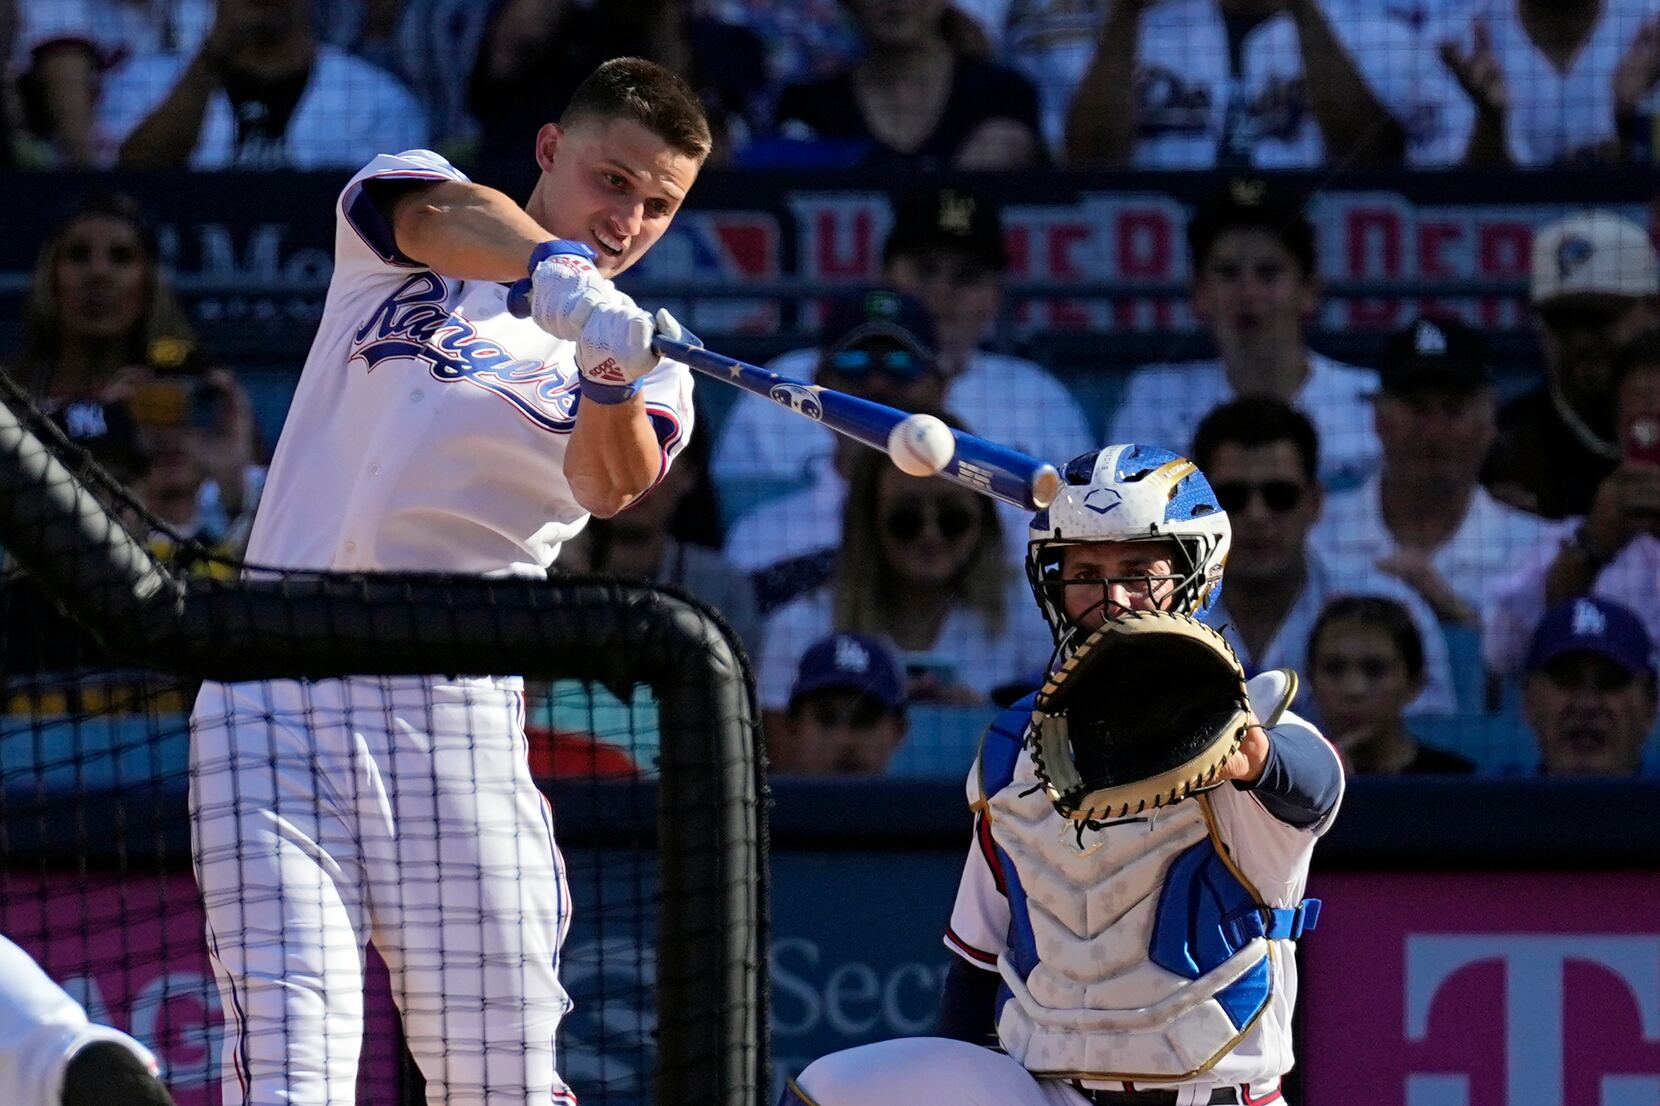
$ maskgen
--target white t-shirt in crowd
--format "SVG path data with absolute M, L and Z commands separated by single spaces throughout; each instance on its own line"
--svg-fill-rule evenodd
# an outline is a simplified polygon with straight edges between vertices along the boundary
M 224 91 L 216 91 L 208 102 L 189 165 L 192 169 L 349 167 L 361 164 L 365 150 L 422 148 L 429 137 L 424 108 L 399 82 L 378 68 L 328 45 L 320 45 L 309 80 L 278 144 L 261 141 L 239 143 L 235 107 Z M 124 141 L 167 96 L 190 61 L 190 55 L 172 51 L 135 58 L 108 79 L 99 101 L 99 129 L 115 146 Z
M 63 41 L 86 42 L 96 51 L 105 67 L 105 76 L 133 58 L 159 52 L 178 52 L 188 57 L 194 54 L 212 26 L 216 6 L 213 0 L 22 0 L 18 7 L 18 26 L 13 56 L 20 69 L 27 69 L 34 51 L 49 43 Z
M 1564 73 L 1537 49 L 1520 22 L 1517 0 L 1473 0 L 1446 31 L 1467 50 L 1472 46 L 1474 20 L 1485 19 L 1495 57 L 1503 74 L 1511 105 L 1506 120 L 1506 144 L 1511 157 L 1519 167 L 1547 166 L 1581 150 L 1616 138 L 1612 81 L 1617 66 L 1642 26 L 1660 14 L 1660 0 L 1604 0 L 1603 15 Z M 1467 113 L 1463 124 L 1466 134 L 1475 117 Z M 1652 89 L 1643 102 L 1652 106 L 1657 96 Z
M 1254 655 L 1232 625 L 1226 606 L 1229 592 L 1225 581 L 1219 605 L 1206 621 L 1222 630 L 1249 675 L 1276 668 L 1287 668 L 1299 673 L 1298 693 L 1292 705 L 1299 713 L 1312 713 L 1313 705 L 1306 661 L 1309 636 L 1322 610 L 1329 600 L 1346 596 L 1377 596 L 1396 600 L 1406 608 L 1422 640 L 1425 664 L 1425 688 L 1405 710 L 1411 715 L 1456 713 L 1457 704 L 1447 645 L 1435 615 L 1412 589 L 1382 572 L 1335 571 L 1316 551 L 1305 550 L 1309 572 L 1304 586 L 1265 650 Z
M 1017 357 L 977 350 L 963 371 L 947 384 L 946 409 L 964 422 L 975 435 L 1059 465 L 1096 445 L 1081 407 L 1064 384 L 1036 363 Z M 711 471 L 717 481 L 763 479 L 809 481 L 830 467 L 835 441 L 834 431 L 811 423 L 768 400 L 746 393 L 733 405 L 716 446 Z M 770 370 L 800 381 L 811 381 L 822 353 L 817 349 L 801 349 L 782 354 L 767 365 Z
M 399 255 L 388 224 L 363 193 L 365 180 L 466 180 L 435 152 L 416 150 L 377 157 L 351 179 L 337 202 L 334 265 L 323 314 L 272 461 L 247 551 L 250 564 L 285 569 L 542 575 L 589 517 L 572 492 L 562 467 L 580 393 L 574 346 L 507 312 L 504 284 L 446 278 Z M 687 367 L 666 360 L 642 380 L 647 406 L 664 451 L 663 470 L 689 439 L 693 427 L 692 380 Z
M 905 667 L 923 666 L 937 672 L 943 684 L 963 684 L 987 696 L 993 689 L 1042 673 L 1053 651 L 1053 640 L 1047 624 L 1037 610 L 1022 572 L 1011 567 L 1005 601 L 1005 622 L 1001 632 L 995 632 L 976 611 L 962 606 L 953 607 L 945 617 L 935 645 L 924 650 L 906 650 L 893 645 L 895 657 Z M 834 633 L 834 598 L 832 589 L 825 586 L 792 601 L 771 614 L 764 626 L 765 645 L 757 678 L 759 699 L 763 710 L 785 710 L 801 657 L 808 647 Z
M 1323 486 L 1334 491 L 1359 485 L 1376 470 L 1381 453 L 1373 426 L 1370 399 L 1379 389 L 1378 375 L 1371 370 L 1346 365 L 1310 350 L 1308 376 L 1292 403 L 1313 422 L 1319 438 L 1320 478 Z M 1219 360 L 1142 367 L 1132 374 L 1111 425 L 1110 442 L 1138 442 L 1163 447 L 1186 456 L 1200 420 L 1214 408 L 1236 397 Z
M 1136 167 L 1166 169 L 1211 168 L 1228 141 L 1256 168 L 1318 167 L 1326 159 L 1324 141 L 1305 94 L 1301 45 L 1292 17 L 1278 13 L 1246 34 L 1237 88 L 1233 77 L 1225 21 L 1215 0 L 1159 0 L 1143 13 L 1137 53 L 1139 133 L 1131 158 Z M 1419 12 L 1371 0 L 1322 0 L 1321 7 L 1369 87 L 1406 133 L 1406 162 L 1416 166 L 1449 165 L 1462 157 L 1470 109 L 1466 98 L 1425 41 Z M 1045 137 L 1059 149 L 1072 96 L 1094 56 L 1109 0 L 1012 0 L 1004 33 L 1004 57 L 1038 86 Z
M 1477 484 L 1459 529 L 1434 553 L 1431 564 L 1460 598 L 1480 610 L 1490 591 L 1543 543 L 1552 526 L 1545 520 L 1502 503 Z M 1377 561 L 1394 551 L 1398 544 L 1384 522 L 1381 500 L 1381 475 L 1376 475 L 1362 487 L 1328 496 L 1310 541 L 1339 576 L 1374 570 Z
M 1483 655 L 1490 672 L 1507 677 L 1521 676 L 1533 633 L 1546 611 L 1545 579 L 1556 556 L 1582 523 L 1582 518 L 1570 518 L 1554 524 L 1548 536 L 1515 570 L 1492 589 L 1484 618 Z M 1660 641 L 1660 538 L 1646 533 L 1633 538 L 1598 574 L 1590 592 L 1596 597 L 1627 606 L 1640 618 L 1652 641 Z

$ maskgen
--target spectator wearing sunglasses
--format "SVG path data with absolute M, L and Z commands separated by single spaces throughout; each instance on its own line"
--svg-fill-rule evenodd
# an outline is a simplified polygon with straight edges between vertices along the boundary
M 824 335 L 831 337 L 810 376 L 820 385 L 909 411 L 938 409 L 945 386 L 934 351 L 935 337 L 927 311 L 918 300 L 890 291 L 878 290 L 844 297 L 833 302 L 825 318 Z M 839 542 L 848 468 L 855 454 L 868 448 L 815 427 L 792 415 L 778 411 L 798 438 L 829 434 L 830 465 L 816 470 L 809 486 L 759 505 L 736 521 L 728 534 L 725 551 L 729 562 L 755 575 L 763 614 L 801 593 L 825 582 L 834 564 L 834 551 Z M 750 449 L 772 448 L 770 443 L 749 436 L 760 423 L 731 424 L 718 449 L 736 449 L 738 441 L 748 441 Z
M 855 634 L 836 634 L 812 644 L 802 655 L 790 694 L 785 727 L 786 739 L 772 747 L 772 768 L 779 773 L 803 775 L 880 776 L 906 733 L 906 703 L 905 676 L 888 647 L 873 637 Z
M 1632 776 L 1641 769 L 1644 743 L 1656 720 L 1656 666 L 1652 642 L 1640 619 L 1622 605 L 1593 597 L 1582 597 L 1553 608 L 1541 622 L 1532 639 L 1526 664 L 1525 713 L 1539 749 L 1544 774 L 1568 776 Z
M 1291 404 L 1315 423 L 1321 444 L 1320 483 L 1333 491 L 1357 486 L 1375 471 L 1380 453 L 1366 401 L 1379 388 L 1374 372 L 1341 363 L 1308 348 L 1303 330 L 1316 315 L 1320 300 L 1315 233 L 1298 198 L 1256 178 L 1236 179 L 1197 208 L 1188 227 L 1192 301 L 1216 345 L 1217 359 L 1142 367 L 1131 375 L 1108 436 L 1111 441 L 1143 441 L 1180 452 L 1199 420 L 1211 409 L 1237 396 L 1269 396 Z
M 1099 445 L 1076 398 L 1059 379 L 1033 361 L 981 348 L 991 338 L 1002 307 L 1002 285 L 1008 266 L 999 213 L 987 200 L 964 189 L 931 187 L 905 194 L 895 208 L 895 219 L 883 245 L 881 282 L 919 300 L 926 310 L 945 387 L 943 404 L 989 440 L 1058 463 Z M 817 476 L 831 465 L 834 435 L 829 430 L 803 426 L 800 420 L 760 397 L 743 396 L 732 410 L 716 453 L 713 472 L 720 483 L 767 478 L 791 480 Z M 797 380 L 812 375 L 821 351 L 807 348 L 780 355 L 768 367 Z M 839 332 L 827 322 L 821 334 L 832 341 Z
M 1598 487 L 1620 461 L 1610 376 L 1615 353 L 1634 337 L 1660 322 L 1656 299 L 1660 286 L 1660 267 L 1646 231 L 1636 224 L 1609 211 L 1593 211 L 1565 218 L 1538 231 L 1532 248 L 1531 295 L 1545 369 L 1544 383 L 1501 408 L 1498 418 L 1498 438 L 1482 481 L 1495 496 L 1515 506 L 1554 520 L 1587 513 Z
M 998 513 L 991 500 L 945 479 L 908 477 L 876 451 L 860 450 L 852 463 L 836 569 L 829 583 L 784 605 L 768 619 L 763 630 L 766 643 L 759 674 L 759 693 L 768 734 L 781 734 L 792 678 L 807 647 L 834 632 L 867 634 L 892 644 L 907 672 L 909 701 L 955 704 L 988 703 L 990 691 L 1021 679 L 1044 665 L 1051 652 L 1050 632 L 1024 598 L 1025 582 L 1007 553 Z
M 1347 761 L 1350 772 L 1374 775 L 1435 774 L 1467 774 L 1476 770 L 1473 762 L 1455 753 L 1425 744 L 1410 731 L 1404 717 L 1405 707 L 1422 692 L 1424 684 L 1424 652 L 1422 640 L 1409 612 L 1396 601 L 1376 596 L 1346 596 L 1331 601 L 1323 609 L 1309 637 L 1307 678 L 1323 730 Z
M 1406 707 L 1407 714 L 1450 714 L 1456 705 L 1446 643 L 1434 615 L 1412 589 L 1378 570 L 1357 566 L 1340 572 L 1317 552 L 1309 539 L 1322 509 L 1323 495 L 1318 479 L 1319 441 L 1310 419 L 1280 400 L 1259 396 L 1236 399 L 1214 410 L 1201 421 L 1189 455 L 1207 476 L 1232 525 L 1233 539 L 1227 567 L 1227 586 L 1210 621 L 1221 628 L 1250 674 L 1285 667 L 1306 675 L 1306 646 L 1319 613 L 1330 600 L 1349 595 L 1375 595 L 1396 600 L 1409 611 L 1425 648 L 1424 688 Z M 1300 712 L 1312 707 L 1306 679 L 1293 705 Z
M 1496 401 L 1485 345 L 1477 334 L 1456 321 L 1425 318 L 1395 333 L 1387 344 L 1381 370 L 1381 390 L 1372 398 L 1373 418 L 1382 451 L 1381 470 L 1359 488 L 1328 496 L 1312 542 L 1342 575 L 1352 567 L 1383 570 L 1414 589 L 1443 622 L 1476 626 L 1487 591 L 1543 541 L 1549 523 L 1497 500 L 1478 482 L 1482 467 L 1495 436 Z

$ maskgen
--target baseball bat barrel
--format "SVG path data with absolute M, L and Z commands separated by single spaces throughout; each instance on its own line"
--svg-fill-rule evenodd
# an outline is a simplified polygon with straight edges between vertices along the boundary
M 714 352 L 699 344 L 657 336 L 652 340 L 656 354 L 682 362 L 702 374 L 759 395 L 886 454 L 889 432 L 911 413 L 816 385 L 810 385 Z M 954 455 L 939 476 L 1022 509 L 1035 512 L 1048 506 L 1060 488 L 1060 477 L 1052 465 L 970 433 L 953 429 Z M 511 314 L 522 318 L 529 314 L 530 281 L 520 280 L 508 290 L 507 306 Z
M 818 385 L 811 385 L 708 350 L 703 346 L 659 336 L 652 340 L 658 355 L 682 362 L 704 375 L 747 390 L 886 454 L 889 433 L 911 413 Z M 1060 488 L 1060 477 L 1052 465 L 970 433 L 953 429 L 954 455 L 939 476 L 1022 509 L 1034 512 L 1048 506 Z

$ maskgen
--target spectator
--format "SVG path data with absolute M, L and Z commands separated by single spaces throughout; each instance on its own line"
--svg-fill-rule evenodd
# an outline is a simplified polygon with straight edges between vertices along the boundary
M 1471 104 L 1465 158 L 1466 162 L 1532 167 L 1620 158 L 1622 137 L 1647 150 L 1651 144 L 1643 116 L 1652 111 L 1652 93 L 1660 72 L 1660 55 L 1656 39 L 1660 17 L 1652 0 L 1475 0 L 1442 40 L 1440 51 L 1445 66 L 1463 88 Z
M 1543 773 L 1559 776 L 1634 776 L 1640 770 L 1645 740 L 1656 720 L 1656 669 L 1652 643 L 1640 620 L 1620 604 L 1584 596 L 1554 608 L 1543 618 L 1530 644 L 1526 666 L 1525 713 L 1539 747 Z
M 1621 346 L 1660 320 L 1656 307 L 1660 270 L 1653 247 L 1642 227 L 1610 212 L 1594 211 L 1565 218 L 1540 230 L 1533 243 L 1531 290 L 1545 367 L 1545 383 L 1504 406 L 1499 413 L 1498 437 L 1483 481 L 1496 498 L 1551 519 L 1587 514 L 1594 491 L 1619 462 L 1612 407 L 1611 361 Z
M 1026 586 L 1006 555 L 997 512 L 990 499 L 943 479 L 907 477 L 875 450 L 858 455 L 850 477 L 838 562 L 832 582 L 781 607 L 765 624 L 766 647 L 759 673 L 759 695 L 768 734 L 780 734 L 791 682 L 806 646 L 835 632 L 867 634 L 892 642 L 908 673 L 910 702 L 985 703 L 990 690 L 1023 678 L 1043 664 L 1053 648 L 1047 628 L 1022 600 Z
M 819 385 L 909 411 L 938 411 L 945 381 L 934 352 L 934 333 L 925 308 L 911 297 L 881 290 L 843 298 L 832 304 L 823 332 L 836 338 L 822 353 L 812 379 Z M 835 563 L 849 471 L 863 446 L 837 434 L 831 442 L 832 463 L 811 469 L 812 483 L 798 491 L 762 504 L 739 519 L 729 534 L 726 549 L 730 562 L 755 574 L 763 614 L 826 581 Z M 813 431 L 795 416 L 782 416 L 799 424 L 798 435 Z
M 1616 419 L 1623 428 L 1625 457 L 1595 485 L 1589 515 L 1570 517 L 1492 589 L 1482 649 L 1489 668 L 1496 675 L 1509 677 L 1521 672 L 1528 643 L 1546 610 L 1573 598 L 1591 595 L 1634 609 L 1651 634 L 1660 633 L 1660 473 L 1655 432 L 1660 425 L 1660 333 L 1651 332 L 1628 344 L 1613 360 Z
M 1389 12 L 1340 0 L 1121 0 L 1101 19 L 1092 59 L 1067 42 L 1039 39 L 1026 49 L 1032 65 L 1047 60 L 1076 84 L 1065 123 L 1069 159 L 1164 169 L 1313 167 L 1327 162 L 1447 165 L 1461 156 L 1469 109 L 1457 86 L 1425 50 L 1417 30 Z
M 1008 266 L 997 209 L 979 197 L 962 189 L 927 187 L 903 196 L 883 248 L 883 279 L 926 304 L 939 340 L 938 354 L 947 378 L 945 405 L 983 437 L 1058 464 L 1098 444 L 1077 401 L 1058 379 L 1033 362 L 980 349 L 991 333 L 1001 307 L 1001 280 Z M 800 421 L 758 398 L 742 397 L 732 412 L 716 452 L 714 470 L 718 481 L 759 478 L 800 479 L 826 465 L 832 453 L 832 432 L 801 427 Z M 810 374 L 819 354 L 817 349 L 802 349 L 781 355 L 768 367 L 798 380 Z
M 1316 620 L 1307 645 L 1309 682 L 1316 710 L 1326 733 L 1346 759 L 1352 772 L 1375 775 L 1472 773 L 1475 763 L 1457 754 L 1422 743 L 1408 728 L 1403 711 L 1424 689 L 1424 648 L 1419 632 L 1406 608 L 1393 600 L 1369 596 L 1350 596 L 1329 601 Z
M 948 12 L 948 0 L 910 0 L 902 4 L 871 0 L 844 0 L 863 38 L 865 55 L 849 69 L 826 77 L 792 84 L 781 94 L 776 115 L 781 136 L 824 143 L 825 160 L 844 164 L 905 166 L 918 169 L 1017 169 L 1044 163 L 1036 90 L 1019 73 L 954 46 L 949 32 L 960 15 Z
M 15 59 L 25 106 L 34 130 L 50 143 L 59 165 L 78 169 L 108 164 L 114 150 L 97 124 L 100 87 L 131 58 L 166 50 L 193 51 L 200 45 L 214 19 L 214 0 L 173 0 L 167 3 L 134 3 L 129 0 L 18 0 L 18 39 L 15 51 L 5 55 Z
M 1408 610 L 1425 648 L 1425 686 L 1407 707 L 1407 714 L 1452 714 L 1455 701 L 1446 645 L 1433 614 L 1407 586 L 1377 571 L 1354 571 L 1338 576 L 1308 540 L 1321 511 L 1322 494 L 1318 481 L 1318 437 L 1309 419 L 1277 399 L 1250 396 L 1226 404 L 1207 415 L 1197 428 L 1190 456 L 1207 476 L 1232 525 L 1233 537 L 1227 568 L 1227 583 L 1210 620 L 1232 644 L 1249 674 L 1280 667 L 1304 673 L 1309 634 L 1321 610 L 1333 599 L 1351 595 L 1372 595 L 1395 600 Z M 1310 699 L 1305 686 L 1292 706 L 1300 711 Z
M 721 612 L 751 656 L 761 656 L 761 622 L 754 591 L 746 573 L 723 557 L 716 548 L 683 539 L 682 508 L 707 481 L 707 439 L 694 433 L 659 485 L 607 520 L 595 516 L 571 544 L 578 548 L 560 554 L 562 567 L 645 580 L 682 589 Z
M 790 695 L 782 740 L 771 744 L 771 766 L 778 773 L 798 775 L 880 776 L 906 733 L 904 676 L 889 649 L 875 638 L 857 634 L 837 634 L 812 644 L 802 655 Z
M 1259 179 L 1236 179 L 1196 210 L 1188 228 L 1194 306 L 1211 333 L 1220 356 L 1215 360 L 1153 366 L 1138 370 L 1130 378 L 1108 437 L 1116 441 L 1140 441 L 1179 451 L 1205 413 L 1234 397 L 1267 396 L 1290 403 L 1315 423 L 1321 445 L 1320 483 L 1333 491 L 1353 487 L 1367 479 L 1376 468 L 1380 449 L 1366 408 L 1379 383 L 1376 373 L 1337 362 L 1308 348 L 1302 330 L 1317 312 L 1319 297 L 1314 230 L 1297 200 Z
M 1543 541 L 1547 523 L 1496 500 L 1477 481 L 1495 434 L 1496 401 L 1484 343 L 1475 333 L 1456 321 L 1423 319 L 1394 334 L 1385 349 L 1381 390 L 1373 400 L 1373 414 L 1383 458 L 1380 472 L 1359 488 L 1329 496 L 1312 542 L 1343 575 L 1349 566 L 1380 569 L 1411 587 L 1443 622 L 1476 626 L 1487 590 Z
M 118 148 L 118 163 L 127 168 L 191 167 L 196 169 L 356 167 L 367 149 L 407 149 L 427 145 L 428 131 L 421 105 L 397 81 L 371 64 L 317 40 L 307 0 L 218 0 L 213 26 L 198 49 L 166 48 L 132 59 L 110 76 L 99 104 L 99 124 Z
M 641 56 L 679 72 L 701 96 L 715 140 L 711 163 L 725 164 L 734 144 L 744 142 L 761 124 L 767 82 L 763 44 L 749 28 L 697 13 L 691 0 L 604 0 L 584 5 L 568 0 L 507 0 L 494 12 L 472 77 L 469 100 L 482 128 L 479 155 L 487 159 L 522 158 L 526 134 L 535 134 L 543 123 L 558 118 L 584 75 L 610 57 Z

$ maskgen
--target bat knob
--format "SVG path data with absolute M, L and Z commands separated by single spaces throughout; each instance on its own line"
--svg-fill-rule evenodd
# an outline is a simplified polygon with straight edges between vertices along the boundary
M 1041 510 L 1047 508 L 1058 494 L 1062 484 L 1059 472 L 1051 465 L 1044 465 L 1033 474 L 1030 487 L 1032 503 L 1036 509 Z
M 531 315 L 531 303 L 532 283 L 527 277 L 513 283 L 509 289 L 506 301 L 506 305 L 510 314 L 517 318 L 525 318 Z

